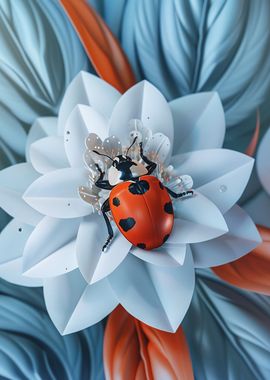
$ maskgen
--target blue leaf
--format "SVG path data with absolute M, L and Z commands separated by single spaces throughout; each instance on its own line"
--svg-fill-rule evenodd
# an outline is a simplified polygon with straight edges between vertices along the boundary
M 32 379 L 46 379 L 77 380 L 81 379 L 102 380 L 104 376 L 102 360 L 103 340 L 103 329 L 102 322 L 79 333 L 61 337 L 46 313 L 41 290 L 19 287 L 7 283 L 1 280 L 0 286 L 0 378 L 25 380 Z
M 268 380 L 270 375 L 270 299 L 261 295 L 249 293 L 233 287 L 221 281 L 211 271 L 201 270 L 198 273 L 196 291 L 189 311 L 185 319 L 184 327 L 190 347 L 195 378 L 199 380 L 237 380 L 241 379 L 250 380 Z
M 88 4 L 94 8 L 97 12 L 101 14 L 103 18 L 110 27 L 111 31 L 113 32 L 115 36 L 119 36 L 121 32 L 121 24 L 123 20 L 125 6 L 127 2 L 127 0 L 115 0 L 113 3 L 106 0 L 87 0 Z
M 25 130 L 39 116 L 56 114 L 64 93 L 65 89 L 75 75 L 82 69 L 87 67 L 87 59 L 80 42 L 70 22 L 66 16 L 58 1 L 54 0 L 26 1 L 14 1 L 2 0 L 0 6 L 0 84 L 1 88 L 0 99 L 0 138 L 7 148 L 12 149 L 16 154 L 23 155 L 26 136 Z
M 184 1 L 174 0 L 170 1 L 154 0 L 150 1 L 138 0 L 126 0 L 124 7 L 121 1 L 116 1 L 121 17 L 112 20 L 108 7 L 113 12 L 115 4 L 108 0 L 101 0 L 98 8 L 105 20 L 117 33 L 135 71 L 138 78 L 146 78 L 154 84 L 165 94 L 169 100 L 190 93 L 215 89 L 219 92 L 226 112 L 227 125 L 232 126 L 238 124 L 252 114 L 265 100 L 270 94 L 270 57 L 269 53 L 270 45 L 270 31 L 269 26 L 270 4 L 268 0 L 256 1 L 251 0 L 229 1 L 225 0 L 215 1 L 188 0 Z M 270 121 L 270 107 L 265 111 Z M 97 0 L 89 0 L 91 4 Z M 120 25 L 116 26 L 116 20 Z

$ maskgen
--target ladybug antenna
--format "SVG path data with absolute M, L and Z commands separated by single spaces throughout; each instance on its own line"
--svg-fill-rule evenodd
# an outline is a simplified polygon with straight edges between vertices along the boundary
M 137 139 L 137 136 L 134 137 L 136 138 L 134 138 L 132 143 L 131 144 L 128 148 L 126 152 L 126 156 L 128 156 L 128 153 L 130 149 L 135 143 Z
M 108 158 L 112 161 L 114 160 L 109 156 L 105 154 L 103 154 L 95 150 L 93 150 L 93 152 L 101 156 L 104 156 Z

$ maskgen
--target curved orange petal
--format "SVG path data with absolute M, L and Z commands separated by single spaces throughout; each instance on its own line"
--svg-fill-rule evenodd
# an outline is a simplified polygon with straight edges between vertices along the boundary
M 174 334 L 154 329 L 137 320 L 131 316 L 120 306 L 111 313 L 106 326 L 104 341 L 104 366 L 106 379 L 113 380 L 153 380 L 157 379 L 180 380 L 193 380 L 193 375 L 192 366 L 187 345 L 183 331 L 181 327 Z
M 256 150 L 257 145 L 259 137 L 260 129 L 260 114 L 259 110 L 257 110 L 256 121 L 256 125 L 253 136 L 245 152 L 248 155 L 252 157 L 253 157 Z
M 260 245 L 251 252 L 243 257 L 231 263 L 212 268 L 213 271 L 222 279 L 238 287 L 264 294 L 270 295 L 270 229 L 262 226 L 257 226 L 263 241 Z
M 135 77 L 127 59 L 117 40 L 99 15 L 83 0 L 60 0 L 62 5 L 71 21 L 78 34 L 87 54 L 99 76 L 119 90 L 120 92 L 124 92 L 136 82 Z

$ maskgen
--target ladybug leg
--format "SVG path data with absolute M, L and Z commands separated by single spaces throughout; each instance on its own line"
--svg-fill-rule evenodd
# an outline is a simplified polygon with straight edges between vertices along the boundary
M 152 173 L 156 168 L 157 164 L 154 162 L 150 160 L 144 155 L 143 151 L 142 142 L 139 144 L 140 148 L 140 155 L 142 159 L 147 165 L 146 167 L 148 171 L 148 175 L 152 174 Z
M 193 195 L 194 193 L 194 191 L 193 190 L 189 190 L 184 192 L 178 193 L 176 193 L 167 187 L 166 188 L 167 190 L 170 195 L 174 198 L 179 198 L 189 195 Z
M 98 164 L 96 164 L 96 167 L 99 172 L 99 177 L 95 183 L 95 185 L 99 188 L 107 190 L 112 190 L 112 188 L 115 187 L 111 185 L 108 180 L 104 180 L 103 177 L 104 179 L 105 172 L 102 171 Z
M 109 201 L 109 197 L 103 204 L 101 208 L 102 213 L 107 227 L 108 233 L 108 237 L 102 249 L 103 252 L 106 251 L 107 248 L 111 241 L 113 237 L 113 230 L 109 219 L 106 213 L 110 211 Z

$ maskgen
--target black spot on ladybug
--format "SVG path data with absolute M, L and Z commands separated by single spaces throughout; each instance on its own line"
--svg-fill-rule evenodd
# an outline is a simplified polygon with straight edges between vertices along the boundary
M 141 180 L 130 184 L 129 186 L 129 190 L 132 194 L 137 195 L 141 195 L 145 193 L 149 190 L 150 186 L 148 182 L 144 180 Z
M 125 219 L 120 219 L 119 224 L 122 229 L 126 232 L 133 228 L 136 223 L 136 221 L 134 220 L 135 219 L 130 217 Z
M 164 211 L 169 214 L 173 214 L 173 209 L 172 204 L 173 203 L 169 202 L 165 204 L 164 207 Z
M 120 205 L 120 201 L 119 199 L 120 198 L 114 197 L 112 202 L 114 206 L 118 207 Z
M 142 249 L 145 249 L 146 248 L 146 244 L 142 243 L 138 243 L 137 246 L 138 247 Z
M 159 181 L 159 185 L 162 190 L 164 189 L 164 187 L 162 183 L 160 182 Z
M 165 243 L 168 239 L 170 235 L 168 234 L 166 235 L 165 235 L 163 239 L 163 243 Z

